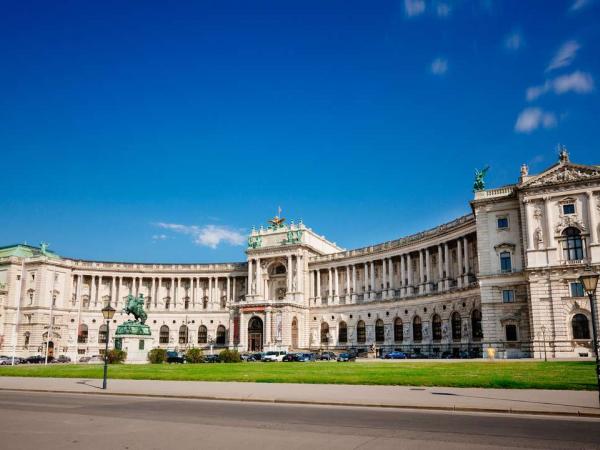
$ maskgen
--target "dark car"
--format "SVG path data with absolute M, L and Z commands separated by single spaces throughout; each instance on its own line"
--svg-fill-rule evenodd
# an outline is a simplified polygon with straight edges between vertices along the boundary
M 324 351 L 326 352 L 322 352 L 319 357 L 320 360 L 327 360 L 327 361 L 336 359 L 336 354 L 332 352 L 328 351 Z
M 300 353 L 298 354 L 297 355 L 297 361 L 302 362 L 308 362 L 315 361 L 316 359 L 316 355 L 313 353 Z
M 294 353 L 289 353 L 283 356 L 282 362 L 293 362 L 298 361 L 298 355 Z
M 185 363 L 185 357 L 180 354 L 174 351 L 168 351 L 167 354 L 166 362 L 169 363 Z
M 207 363 L 216 363 L 220 362 L 219 357 L 218 355 L 206 355 L 204 358 L 204 362 Z
M 403 352 L 399 351 L 393 351 L 389 353 L 388 353 L 383 357 L 386 359 L 407 359 L 407 355 Z
M 339 362 L 346 362 L 355 361 L 356 357 L 353 354 L 349 353 L 342 353 L 338 355 L 337 360 Z
M 57 363 L 70 363 L 71 361 L 71 360 L 68 356 L 64 355 L 60 355 L 52 362 Z
M 37 364 L 44 363 L 45 361 L 45 356 L 39 355 L 34 355 L 36 356 L 31 356 L 27 358 L 25 360 L 27 364 Z M 53 358 L 52 356 L 48 356 L 48 362 L 52 362 Z

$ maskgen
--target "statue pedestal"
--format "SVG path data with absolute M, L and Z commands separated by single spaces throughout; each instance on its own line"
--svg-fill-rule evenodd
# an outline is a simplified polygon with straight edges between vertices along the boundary
M 148 326 L 136 321 L 128 321 L 118 326 L 115 335 L 115 347 L 123 350 L 127 352 L 127 356 L 125 362 L 134 364 L 147 363 L 147 355 L 153 344 L 153 339 Z
M 151 336 L 134 335 L 120 335 L 115 337 L 115 347 L 123 350 L 127 352 L 125 363 L 134 364 L 142 364 L 148 362 L 147 357 L 148 351 L 152 349 L 153 339 Z

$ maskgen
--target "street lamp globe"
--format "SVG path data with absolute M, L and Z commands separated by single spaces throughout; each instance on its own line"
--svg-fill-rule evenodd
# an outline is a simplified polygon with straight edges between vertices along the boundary
M 583 274 L 579 278 L 579 279 L 585 291 L 588 296 L 594 295 L 598 284 L 599 274 L 592 271 L 591 267 L 587 266 Z
M 116 310 L 109 305 L 106 306 L 106 307 L 102 309 L 102 313 L 105 320 L 109 320 L 112 319 L 116 311 Z

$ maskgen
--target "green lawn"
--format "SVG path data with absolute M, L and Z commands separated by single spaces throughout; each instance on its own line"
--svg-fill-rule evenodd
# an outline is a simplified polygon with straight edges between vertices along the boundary
M 550 362 L 471 361 L 447 363 L 436 362 L 368 363 L 338 363 L 334 362 L 302 363 L 265 363 L 158 365 L 110 365 L 109 378 L 132 379 L 219 381 L 234 381 L 272 383 L 283 382 L 293 383 L 340 384 L 397 385 L 503 388 L 519 388 L 592 390 L 596 388 L 593 362 L 584 361 L 568 362 Z M 102 365 L 47 365 L 0 366 L 0 376 L 57 377 L 82 378 L 102 378 Z

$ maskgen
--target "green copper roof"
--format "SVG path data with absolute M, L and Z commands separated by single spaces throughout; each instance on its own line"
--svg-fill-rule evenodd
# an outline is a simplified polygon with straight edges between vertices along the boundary
M 36 247 L 25 244 L 17 244 L 8 246 L 0 247 L 0 258 L 13 256 L 20 257 L 33 257 L 46 256 L 50 258 L 60 259 L 60 256 L 55 253 L 47 249 L 47 244 L 43 244 L 39 247 Z

